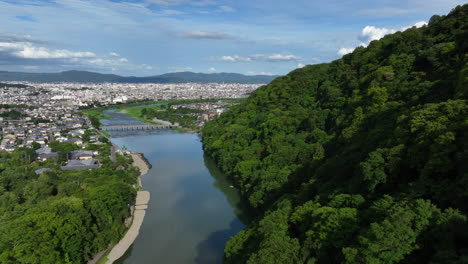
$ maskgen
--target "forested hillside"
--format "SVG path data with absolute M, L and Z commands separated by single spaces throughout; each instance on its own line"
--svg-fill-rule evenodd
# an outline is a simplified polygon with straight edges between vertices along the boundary
M 232 179 L 256 213 L 256 220 L 229 241 L 225 248 L 225 263 L 468 263 L 468 6 L 457 6 L 448 16 L 433 16 L 427 26 L 408 29 L 371 42 L 367 48 L 361 47 L 340 59 L 327 64 L 313 65 L 294 71 L 257 90 L 249 99 L 225 113 L 205 127 L 202 135 L 205 150 Z
M 131 214 L 127 203 L 135 200 L 136 190 L 130 185 L 136 183 L 138 172 L 136 168 L 131 166 L 131 159 L 118 155 L 118 160 L 114 163 L 108 158 L 110 145 L 96 145 L 91 150 L 100 150 L 103 168 L 91 170 L 60 170 L 60 162 L 51 160 L 42 162 L 36 160 L 36 152 L 30 148 L 19 148 L 12 153 L 0 153 L 0 263 L 5 264 L 17 263 L 30 264 L 76 264 L 85 263 L 94 254 L 107 248 L 109 244 L 118 242 L 126 230 L 124 220 Z M 54 150 L 64 154 L 79 147 L 69 143 L 58 143 Z M 35 170 L 46 167 L 51 170 L 36 175 Z M 123 170 L 115 170 L 119 165 L 128 168 Z

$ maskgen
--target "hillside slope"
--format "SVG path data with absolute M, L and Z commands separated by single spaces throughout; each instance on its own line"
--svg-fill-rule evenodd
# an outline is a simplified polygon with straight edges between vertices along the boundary
M 225 250 L 226 263 L 468 263 L 468 257 L 468 95 L 468 5 L 456 7 L 448 16 L 432 16 L 428 26 L 395 33 L 328 64 L 307 66 L 277 79 L 253 93 L 248 99 L 205 126 L 202 136 L 205 150 L 225 173 L 229 174 L 257 215 L 257 219 L 227 243 Z

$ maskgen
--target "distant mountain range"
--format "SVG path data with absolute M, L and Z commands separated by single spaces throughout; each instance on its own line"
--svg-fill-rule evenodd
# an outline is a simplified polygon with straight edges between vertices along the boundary
M 223 83 L 264 84 L 268 83 L 278 76 L 260 75 L 246 75 L 235 73 L 213 73 L 209 74 L 201 73 L 185 72 L 169 73 L 160 75 L 144 77 L 127 77 L 111 74 L 104 74 L 93 72 L 72 70 L 56 73 L 34 73 L 16 72 L 0 71 L 0 81 L 19 81 L 42 82 L 72 82 L 95 83 L 109 82 L 126 83 L 185 83 L 189 82 L 204 83 L 212 83 L 210 82 Z

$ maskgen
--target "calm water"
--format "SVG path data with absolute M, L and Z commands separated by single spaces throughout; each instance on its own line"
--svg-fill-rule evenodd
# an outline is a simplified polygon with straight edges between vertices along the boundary
M 219 171 L 212 162 L 203 155 L 202 145 L 197 134 L 189 134 L 168 130 L 158 132 L 140 132 L 131 134 L 123 132 L 114 132 L 112 141 L 121 147 L 125 146 L 134 152 L 143 152 L 153 167 L 146 175 L 142 177 L 143 187 L 151 192 L 151 198 L 139 236 L 126 254 L 118 263 L 133 263 L 137 264 L 154 263 L 222 263 L 224 245 L 229 238 L 244 228 L 244 224 L 247 219 L 243 214 L 239 194 Z M 109 113 L 115 118 L 102 123 L 107 124 L 124 124 L 133 119 L 123 114 Z

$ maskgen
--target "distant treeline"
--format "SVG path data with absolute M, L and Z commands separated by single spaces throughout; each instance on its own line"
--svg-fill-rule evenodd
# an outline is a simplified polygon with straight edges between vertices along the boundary
M 11 88 L 29 88 L 32 86 L 22 84 L 8 83 L 1 83 L 0 81 L 0 88 L 8 87 Z

